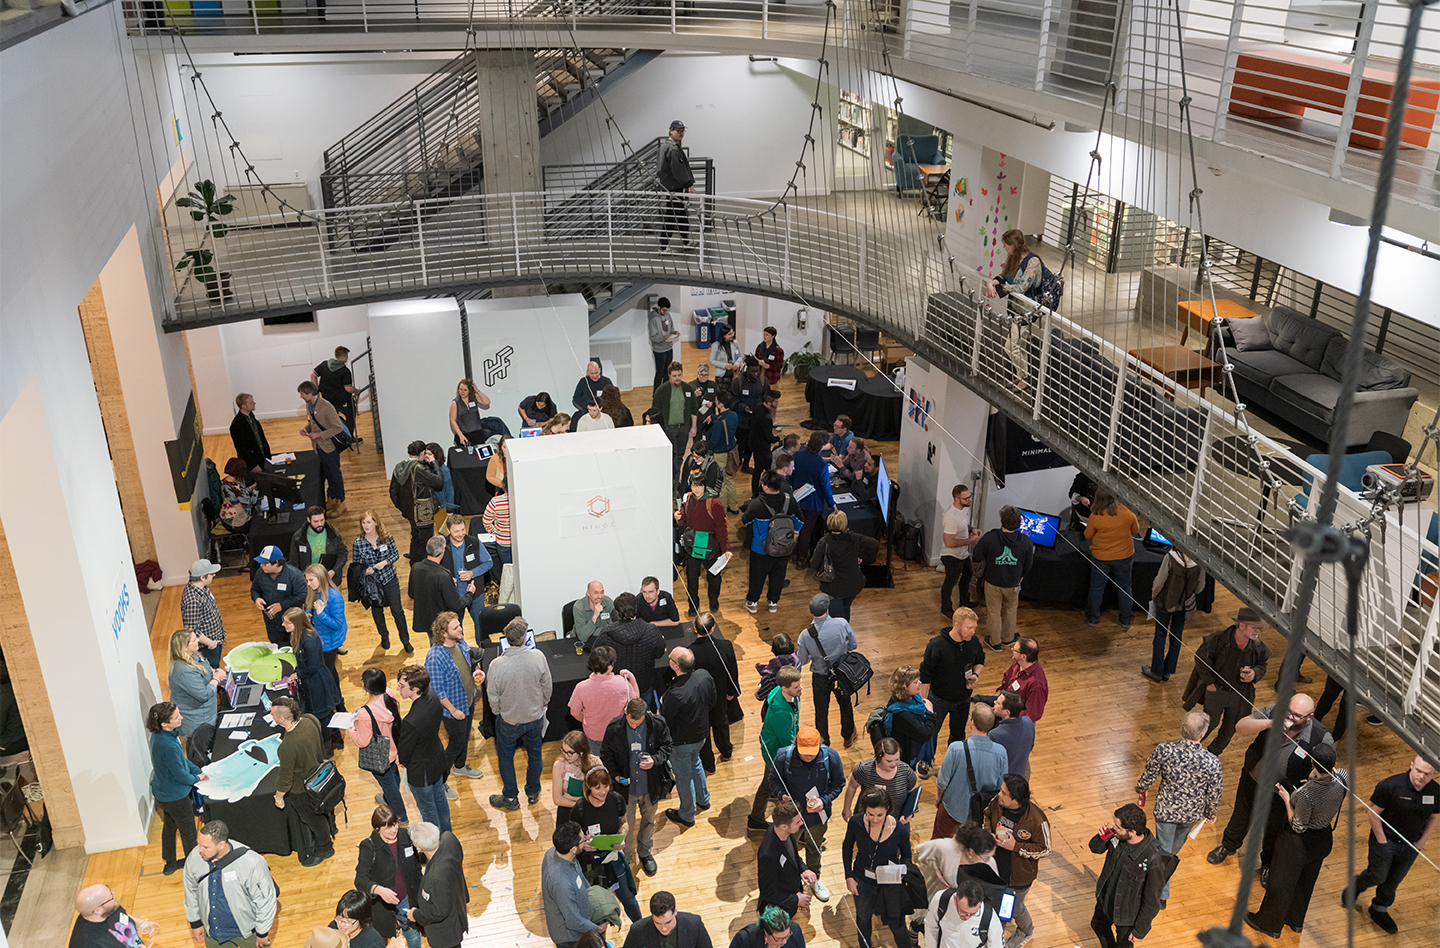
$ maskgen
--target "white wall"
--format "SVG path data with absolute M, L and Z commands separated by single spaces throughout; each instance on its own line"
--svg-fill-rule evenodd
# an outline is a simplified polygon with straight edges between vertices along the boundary
M 385 435 L 385 471 L 390 471 L 407 456 L 407 445 L 414 440 L 437 443 L 446 448 L 454 442 L 448 420 L 448 409 L 464 371 L 458 304 L 453 298 L 380 302 L 367 306 L 371 338 L 375 353 L 375 370 L 381 425 Z
M 588 359 L 588 306 L 580 293 L 551 296 L 505 298 L 464 302 L 469 331 L 473 379 L 491 400 L 491 409 L 480 413 L 501 418 L 512 431 L 518 430 L 518 405 L 523 398 L 547 390 L 559 405 L 566 405 Z M 487 362 L 493 367 L 487 376 Z
M 637 426 L 629 428 L 507 441 L 515 558 L 522 612 L 536 631 L 560 630 L 562 604 L 580 598 L 590 580 L 600 580 L 612 597 L 623 591 L 637 592 L 641 578 L 653 574 L 667 592 L 672 588 L 671 446 L 659 426 Z

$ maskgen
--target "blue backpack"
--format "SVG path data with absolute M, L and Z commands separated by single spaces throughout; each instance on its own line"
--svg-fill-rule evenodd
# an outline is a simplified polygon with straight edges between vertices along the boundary
M 1035 257 L 1040 264 L 1041 270 L 1041 279 L 1039 284 L 1026 291 L 1025 295 L 1033 301 L 1055 312 L 1063 296 L 1064 288 L 1064 282 L 1062 277 L 1049 270 L 1038 256 L 1032 253 L 1023 258 L 1019 266 L 1022 271 L 1028 266 L 1028 262 L 1031 257 Z

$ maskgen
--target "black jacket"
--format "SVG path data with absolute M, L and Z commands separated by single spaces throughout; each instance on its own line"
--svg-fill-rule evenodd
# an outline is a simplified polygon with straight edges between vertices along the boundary
M 978 633 L 968 641 L 956 642 L 947 631 L 933 637 L 927 644 L 919 669 L 920 682 L 930 685 L 930 694 L 947 701 L 967 702 L 972 691 L 965 674 L 974 666 L 985 664 L 985 649 L 980 643 Z
M 457 593 L 455 578 L 448 567 L 432 562 L 428 558 L 411 565 L 408 582 L 408 593 L 414 602 L 413 613 L 413 628 L 425 635 L 429 634 L 435 618 L 442 612 L 448 611 L 460 614 L 468 607 L 475 597 L 474 593 L 468 593 L 463 596 Z
M 434 492 L 443 488 L 443 478 L 438 463 L 427 463 L 415 458 L 407 458 L 397 464 L 392 474 L 389 491 L 391 502 L 407 521 L 413 524 L 413 507 L 416 496 L 425 497 L 434 496 Z
M 445 750 L 438 733 L 444 710 L 434 692 L 427 691 L 425 695 L 414 700 L 404 719 L 400 734 L 396 741 L 396 750 L 399 764 L 407 769 L 406 781 L 420 787 L 431 786 L 443 780 L 449 769 L 449 765 Z
M 333 574 L 332 585 L 340 585 L 345 580 L 344 569 L 349 556 L 349 550 L 336 529 L 327 521 L 325 529 L 326 537 L 326 551 L 319 561 Z M 306 521 L 293 533 L 287 561 L 302 571 L 313 562 L 306 537 L 310 525 Z
M 793 835 L 782 843 L 772 825 L 766 832 L 757 854 L 759 900 L 761 911 L 767 905 L 775 905 L 793 916 L 799 908 L 798 897 L 803 888 L 801 874 L 805 867 L 799 855 L 796 839 Z
M 686 154 L 682 145 L 667 139 L 661 142 L 657 168 L 657 176 L 663 188 L 668 191 L 675 192 L 686 190 L 694 185 L 695 179 Z
M 648 795 L 653 802 L 657 802 L 669 793 L 668 781 L 660 778 L 672 753 L 674 744 L 668 725 L 663 717 L 646 711 L 647 737 L 644 753 L 649 753 L 655 764 L 647 773 Z M 626 737 L 627 723 L 624 714 L 619 714 L 607 725 L 601 748 L 601 759 L 606 770 L 615 778 L 630 779 L 630 751 Z M 628 786 L 621 793 L 628 796 Z
M 378 896 L 371 894 L 371 888 L 377 885 L 393 889 L 396 867 L 388 846 L 381 838 L 378 829 L 360 843 L 355 875 L 355 889 L 370 896 L 373 927 L 388 941 L 396 935 L 395 909 Z M 395 849 L 400 859 L 400 867 L 409 893 L 421 892 L 421 871 L 407 829 L 399 828 Z
M 452 832 L 442 832 L 437 850 L 429 859 L 417 893 L 411 898 L 415 921 L 422 926 L 427 944 L 434 948 L 458 948 L 468 928 L 467 905 L 469 901 L 469 889 L 463 872 L 463 850 L 459 841 Z
M 712 943 L 702 919 L 695 914 L 677 911 L 675 932 L 677 943 L 682 948 L 712 948 Z M 632 926 L 623 944 L 623 948 L 660 948 L 660 937 L 654 926 L 653 917 L 647 916 Z
M 953 885 L 958 885 L 961 880 L 969 879 L 980 886 L 984 895 L 984 899 L 995 911 L 999 910 L 1006 887 L 1004 880 L 986 863 L 958 866 L 956 879 L 948 881 Z
M 721 637 L 718 628 L 713 634 L 697 637 L 689 646 L 695 656 L 695 668 L 708 671 L 715 685 L 716 697 L 716 708 L 723 709 L 729 695 L 739 696 L 738 667 L 733 644 Z
M 712 710 L 716 702 L 716 688 L 712 676 L 704 669 L 696 669 L 689 674 L 678 677 L 672 681 L 661 700 L 661 713 L 671 729 L 674 744 L 691 744 L 704 741 L 708 734 Z
M 600 631 L 591 641 L 591 649 L 600 645 L 607 645 L 616 650 L 615 671 L 628 670 L 634 675 L 641 697 L 646 698 L 657 685 L 657 674 L 654 663 L 666 653 L 664 636 L 654 625 L 637 618 L 619 623 L 612 623 Z
M 1097 879 L 1097 899 L 1110 875 L 1118 872 L 1120 876 L 1115 893 L 1113 906 L 1101 906 L 1116 926 L 1129 926 L 1137 939 L 1143 939 L 1149 934 L 1153 920 L 1160 909 L 1160 895 L 1166 881 L 1178 863 L 1178 857 L 1167 853 L 1152 833 L 1148 833 L 1138 846 L 1130 846 L 1122 842 L 1115 845 L 1096 834 L 1088 841 L 1091 853 L 1105 853 L 1105 862 Z
M 273 642 L 284 642 L 288 644 L 289 634 L 284 631 L 282 622 L 284 612 L 290 608 L 303 608 L 307 589 L 302 571 L 287 563 L 278 574 L 273 576 L 258 568 L 253 576 L 249 595 L 252 602 L 258 598 L 264 599 L 267 606 L 278 603 L 282 607 L 280 612 L 272 616 L 267 611 L 262 614 L 268 637 Z M 282 584 L 286 586 L 283 591 L 277 587 Z
M 822 564 L 824 553 L 828 550 L 836 577 L 833 581 L 819 584 L 821 591 L 834 598 L 851 599 L 866 587 L 866 579 L 859 565 L 862 560 L 867 564 L 873 562 L 878 549 L 878 541 L 873 538 L 847 531 L 837 533 L 827 532 L 817 544 L 811 559 L 811 568 L 818 570 Z
M 759 921 L 746 926 L 736 933 L 728 948 L 766 948 L 767 940 L 760 930 Z M 803 933 L 798 923 L 792 921 L 790 927 L 787 940 L 781 948 L 806 948 Z
M 237 412 L 233 418 L 229 429 L 236 454 L 250 470 L 262 466 L 264 461 L 271 455 L 269 443 L 258 418 L 254 418 L 255 430 L 252 429 L 244 414 Z

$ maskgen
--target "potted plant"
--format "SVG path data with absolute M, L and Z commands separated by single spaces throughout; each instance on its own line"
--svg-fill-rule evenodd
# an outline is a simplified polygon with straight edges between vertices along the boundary
M 213 239 L 218 241 L 226 235 L 228 227 L 219 219 L 232 213 L 235 196 L 227 193 L 217 197 L 217 189 L 213 182 L 207 179 L 198 183 L 186 196 L 176 200 L 176 206 L 188 208 L 192 220 L 205 223 Z M 195 278 L 206 286 L 207 297 L 215 302 L 232 296 L 229 273 L 215 271 L 213 250 L 202 248 L 186 251 L 174 267 L 177 272 L 188 268 Z
M 786 357 L 785 368 L 792 371 L 797 382 L 803 384 L 807 382 L 811 371 L 816 367 L 825 364 L 826 360 L 821 353 L 812 350 L 813 342 L 807 341 L 802 349 L 794 351 Z

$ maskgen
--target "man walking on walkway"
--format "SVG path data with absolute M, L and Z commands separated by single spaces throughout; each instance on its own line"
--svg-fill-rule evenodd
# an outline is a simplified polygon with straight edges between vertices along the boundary
M 686 199 L 672 196 L 684 192 L 695 193 L 695 179 L 682 143 L 686 128 L 678 118 L 670 123 L 667 141 L 661 142 L 657 173 L 661 185 L 671 196 L 666 196 L 662 214 L 660 244 L 661 253 L 667 254 L 694 246 L 690 238 L 690 224 Z M 676 242 L 674 247 L 669 246 L 672 239 Z

